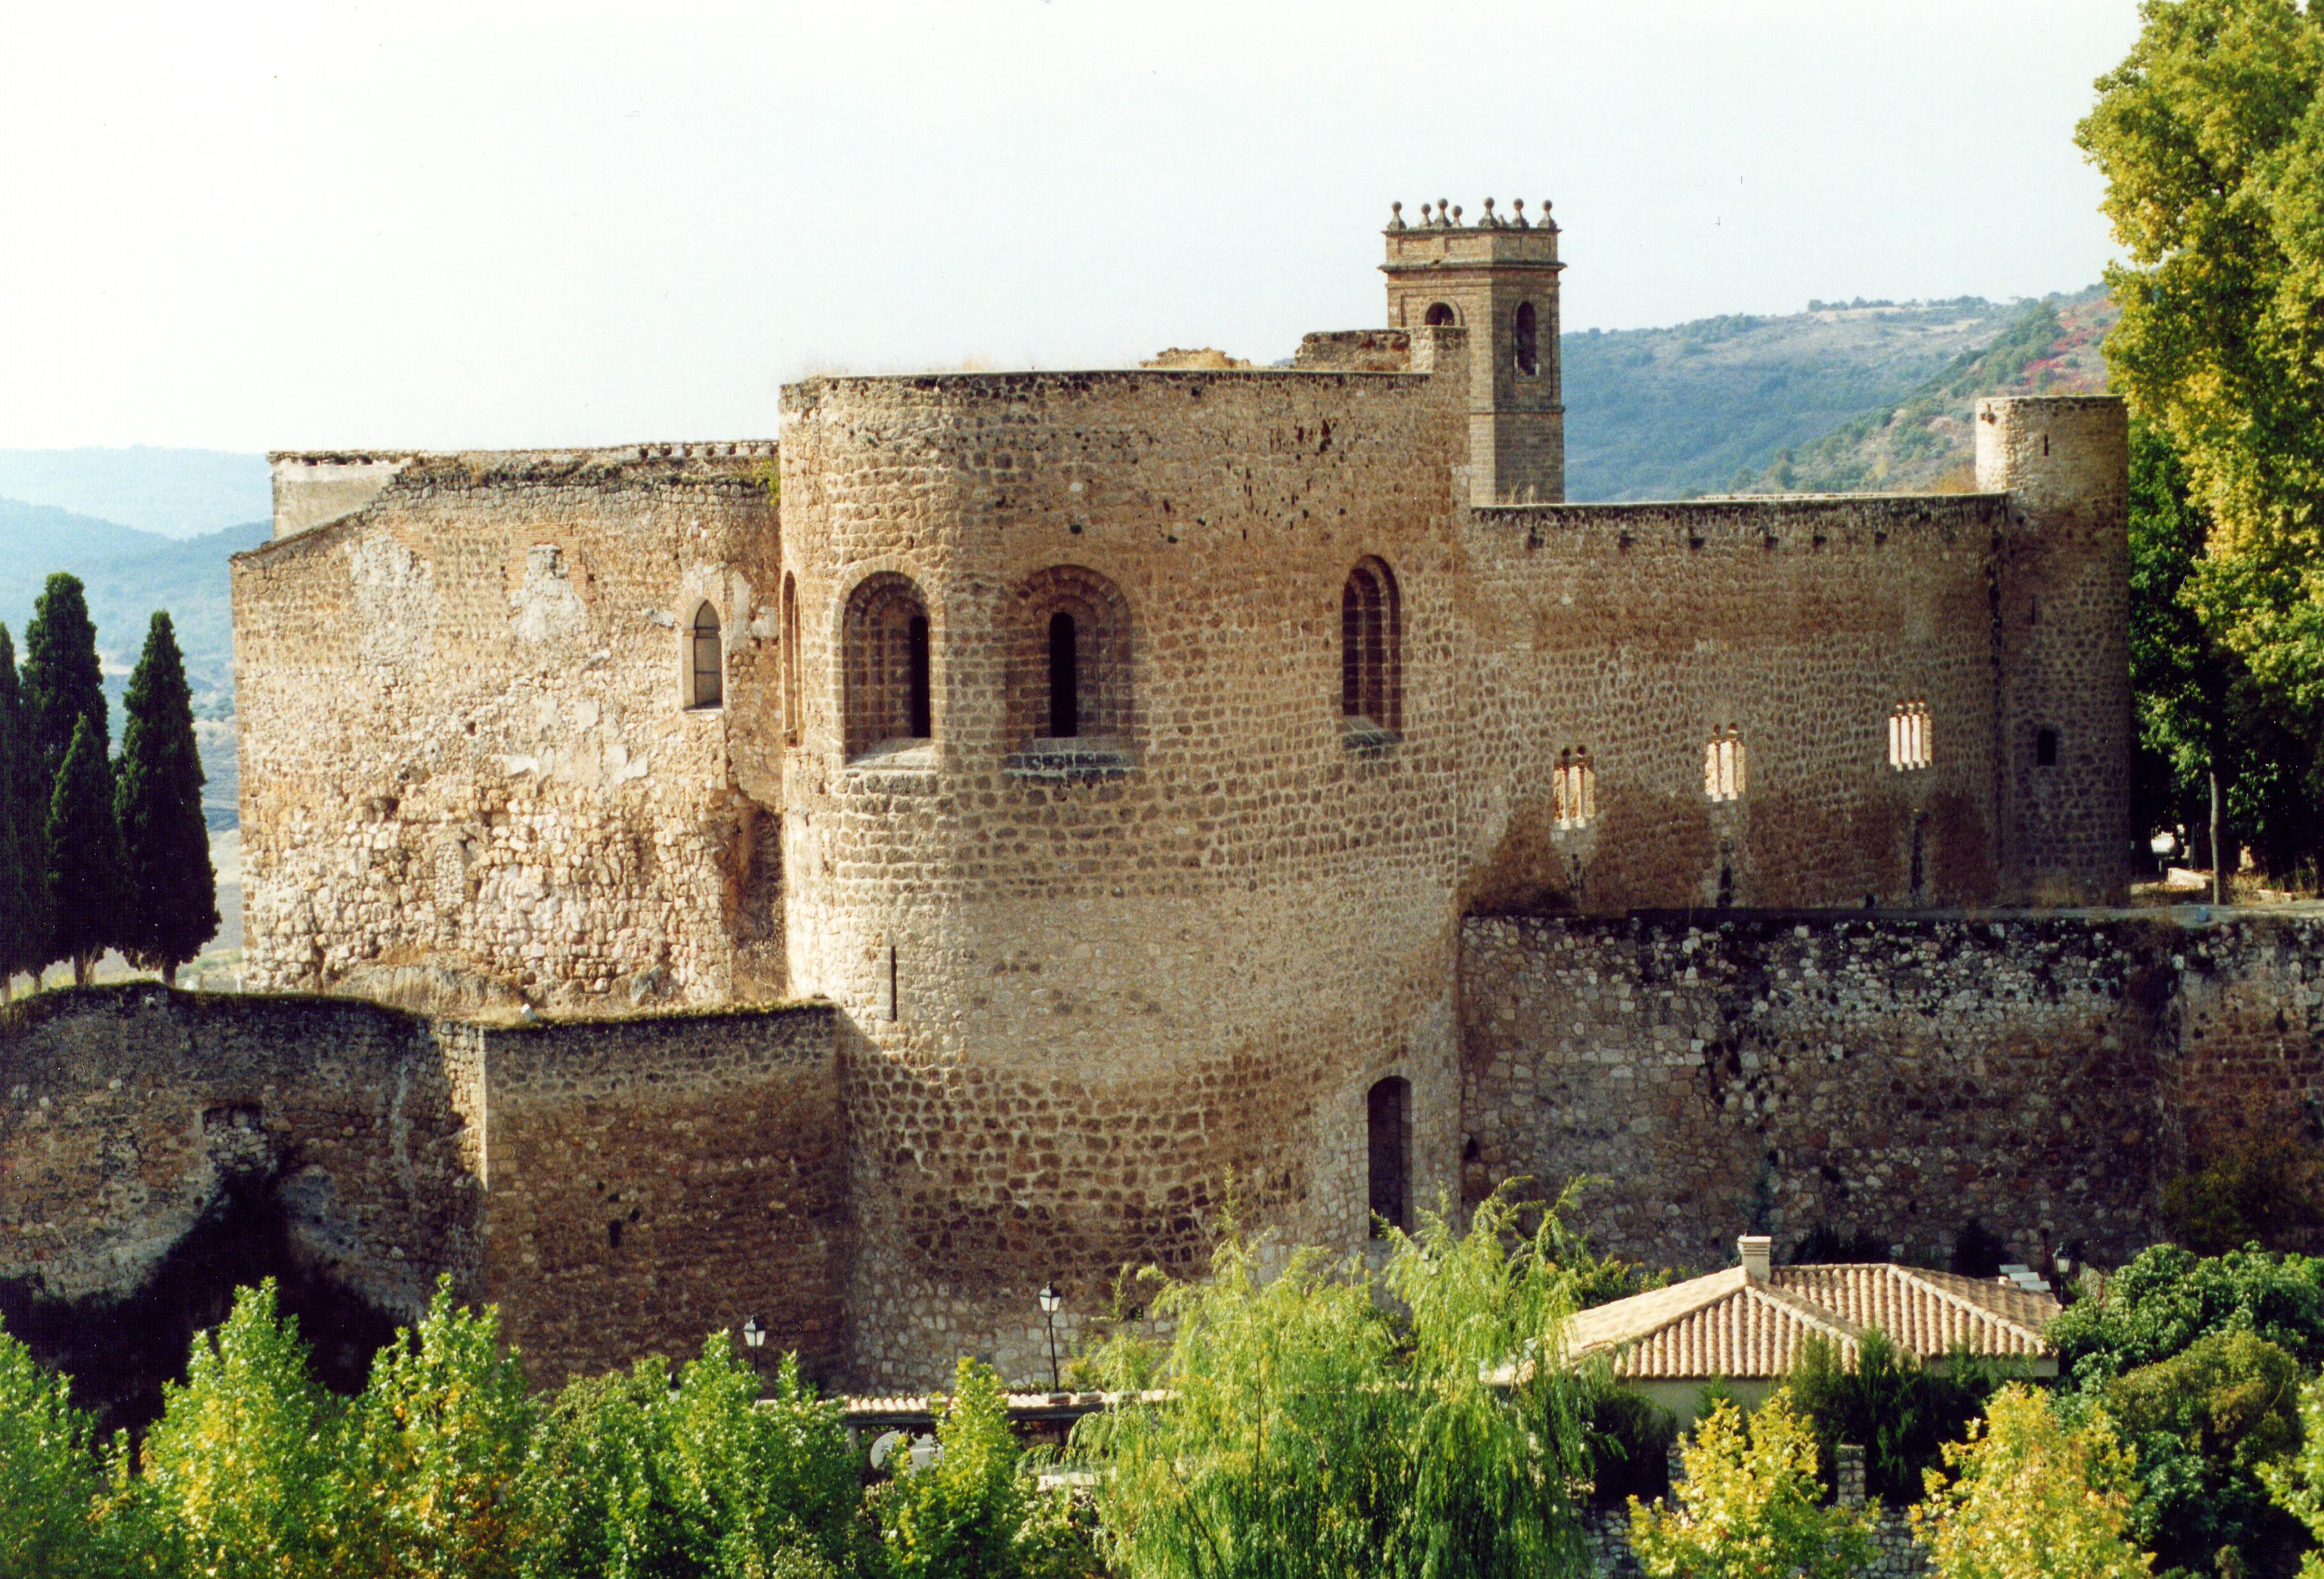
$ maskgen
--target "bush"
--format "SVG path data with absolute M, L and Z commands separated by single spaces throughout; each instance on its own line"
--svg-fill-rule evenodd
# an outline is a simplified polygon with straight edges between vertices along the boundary
M 2306 1370 L 2324 1360 L 2324 1261 L 2301 1255 L 2279 1255 L 2252 1248 L 2207 1259 L 2172 1244 L 2151 1247 L 2106 1281 L 2101 1294 L 2079 1300 L 2051 1325 L 2046 1335 L 2058 1351 L 2061 1374 L 2078 1388 L 2092 1388 L 2134 1369 L 2170 1359 L 2205 1335 L 2232 1330 L 2247 1330 L 2285 1350 Z
M 1812 1336 L 1803 1346 L 1784 1389 L 1816 1438 L 1829 1486 L 1834 1451 L 1841 1443 L 1865 1448 L 1866 1490 L 1872 1495 L 1903 1505 L 1918 1500 L 1925 1472 L 1941 1464 L 1942 1446 L 1978 1416 L 1997 1383 L 1990 1371 L 1964 1353 L 1956 1353 L 1944 1372 L 1934 1371 L 1897 1349 L 1885 1334 L 1875 1329 L 1864 1334 L 1854 1366 L 1845 1364 L 1835 1344 Z
M 1860 1573 L 1872 1556 L 1868 1516 L 1864 1510 L 1822 1505 L 1814 1438 L 1780 1391 L 1748 1417 L 1731 1403 L 1721 1402 L 1702 1421 L 1683 1455 L 1686 1481 L 1673 1492 L 1676 1506 L 1630 1502 L 1631 1545 L 1642 1569 L 1654 1579 L 1840 1579 Z
M 936 1432 L 939 1453 L 925 1465 L 906 1465 L 880 1501 L 879 1514 L 894 1579 L 1033 1579 L 1085 1574 L 1096 1566 L 1086 1532 L 1073 1522 L 1064 1494 L 1038 1494 L 1027 1468 L 1039 1460 L 1021 1448 L 1008 1424 L 1005 1394 L 992 1368 L 964 1358 L 957 1366 L 954 1391 Z
M 2324 1209 L 2319 1209 L 2319 1158 L 2315 1150 L 2281 1133 L 2259 1132 L 2239 1137 L 2195 1171 L 2177 1177 L 2163 1187 L 2160 1205 L 2174 1240 L 2200 1255 L 2218 1255 L 2250 1244 L 2278 1241 L 2324 1222 Z
M 1666 1493 L 1669 1486 L 1669 1450 L 1679 1434 L 1675 1417 L 1637 1392 L 1609 1385 L 1591 1400 L 1587 1418 L 1592 1501 L 1619 1507 L 1633 1498 L 1651 1501 Z
M 1944 1457 L 1955 1479 L 1930 1471 L 1927 1501 L 1911 1512 L 1915 1532 L 1927 1547 L 1937 1579 L 2145 1579 L 2153 1560 L 2126 1539 L 2135 1488 L 2132 1454 L 2117 1444 L 2102 1413 L 2094 1411 L 2080 1429 L 2068 1428 L 2042 1395 L 2014 1383 L 1994 1396 L 1985 1421 L 1973 1425 L 1965 1443 L 1946 1445 Z
M 2246 1331 L 2234 1330 L 2204 1337 L 2171 1359 L 2130 1371 L 2105 1387 L 2099 1395 L 2125 1440 L 2135 1448 L 2141 1496 L 2133 1511 L 2131 1530 L 2167 1567 L 2208 1565 L 2224 1547 L 2234 1547 L 2246 1569 L 2262 1566 L 2259 1558 L 2297 1539 L 2289 1518 L 2272 1504 L 2261 1471 L 2290 1455 L 2300 1445 L 2299 1366 L 2284 1350 Z
M 1153 1306 L 1176 1330 L 1158 1361 L 1125 1334 L 1098 1358 L 1108 1380 L 1146 1378 L 1176 1394 L 1168 1405 L 1127 1404 L 1082 1421 L 1074 1445 L 1108 1461 L 1096 1494 L 1113 1570 L 1130 1579 L 1295 1579 L 1360 1574 L 1388 1579 L 1477 1579 L 1586 1573 L 1575 1496 L 1589 1466 L 1583 1417 L 1590 1386 L 1557 1360 L 1573 1280 L 1556 1260 L 1554 1212 L 1530 1237 L 1516 1233 L 1517 1208 L 1503 1193 L 1480 1205 L 1465 1236 L 1428 1213 L 1416 1237 L 1393 1233 L 1385 1282 L 1410 1318 L 1392 1320 L 1357 1269 L 1330 1267 L 1314 1251 L 1295 1252 L 1277 1277 L 1261 1278 L 1255 1248 L 1233 1234 L 1219 1247 L 1209 1282 L 1167 1284 Z
M 98 1484 L 91 1419 L 70 1405 L 66 1379 L 45 1372 L 21 1343 L 0 1331 L 0 1579 L 30 1579 L 51 1574 L 97 1574 L 102 1566 L 93 1519 Z

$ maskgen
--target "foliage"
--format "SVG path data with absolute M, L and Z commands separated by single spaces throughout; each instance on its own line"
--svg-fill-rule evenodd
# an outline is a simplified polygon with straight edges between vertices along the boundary
M 50 1575 L 95 1575 L 104 1567 L 94 1521 L 94 1504 L 98 1487 L 90 1418 L 69 1405 L 66 1379 L 43 1371 L 22 1344 L 0 1331 L 0 1579 L 44 1579 Z
M 2286 1350 L 2305 1369 L 2324 1360 L 2324 1261 L 2297 1254 L 2280 1255 L 2254 1248 L 2203 1258 L 2176 1245 L 2152 1246 L 2106 1281 L 2101 1293 L 2072 1304 L 2048 1329 L 2047 1337 L 2058 1351 L 2061 1374 L 2074 1386 L 2089 1390 L 2128 1371 L 2171 1358 L 2208 1334 L 2233 1330 L 2249 1331 Z
M 1480 1205 L 1465 1236 L 1437 1214 L 1424 1214 L 1417 1235 L 1391 1233 L 1385 1286 L 1410 1316 L 1395 1321 L 1355 1269 L 1332 1269 L 1312 1250 L 1291 1252 L 1277 1276 L 1262 1278 L 1258 1248 L 1238 1234 L 1222 1242 L 1207 1283 L 1170 1282 L 1154 1300 L 1154 1313 L 1176 1325 L 1167 1352 L 1157 1362 L 1124 1334 L 1097 1357 L 1102 1376 L 1114 1384 L 1142 1376 L 1176 1395 L 1167 1405 L 1130 1400 L 1080 1423 L 1074 1445 L 1107 1461 L 1097 1497 L 1112 1569 L 1130 1579 L 1277 1579 L 1362 1573 L 1395 1579 L 1578 1574 L 1587 1566 L 1575 1501 L 1589 1465 L 1584 1413 L 1591 1384 L 1558 1361 L 1563 1328 L 1573 1307 L 1571 1275 L 1556 1261 L 1553 1213 L 1529 1236 L 1517 1233 L 1518 1208 L 1505 1191 Z
M 1837 1579 L 1861 1572 L 1871 1556 L 1870 1517 L 1864 1510 L 1823 1505 L 1816 1446 L 1808 1427 L 1780 1391 L 1748 1417 L 1729 1402 L 1721 1402 L 1702 1419 L 1683 1454 L 1685 1481 L 1674 1489 L 1673 1503 L 1630 1502 L 1631 1544 L 1644 1572 L 1654 1579 Z
M 116 1534 L 143 1556 L 148 1572 L 227 1579 L 339 1579 L 346 1408 L 312 1380 L 294 1318 L 278 1317 L 275 1287 L 271 1279 L 258 1288 L 243 1290 L 223 1326 L 196 1339 L 186 1384 L 167 1386 L 163 1413 L 143 1440 L 134 1482 L 122 1481 Z
M 2166 1182 L 2161 1196 L 2161 1210 L 2175 1241 L 2199 1254 L 2218 1254 L 2249 1243 L 2279 1241 L 2324 1221 L 2324 1190 L 2319 1189 L 2319 1164 L 2315 1150 L 2276 1127 L 2255 1127 L 2218 1150 L 2201 1168 Z
M 5 626 L 0 624 L 0 997 L 5 997 L 11 980 L 19 972 L 36 972 L 45 961 L 45 833 L 47 801 L 34 753 L 12 640 Z
M 1916 1500 L 1925 1472 L 1939 1465 L 1944 1443 L 1959 1438 L 1965 1425 L 1978 1416 L 1997 1380 L 1964 1351 L 1957 1352 L 1942 1371 L 1924 1366 L 1875 1328 L 1862 1337 L 1854 1366 L 1846 1365 L 1837 1345 L 1813 1335 L 1803 1344 L 1784 1386 L 1792 1405 L 1807 1422 L 1827 1466 L 1840 1443 L 1864 1447 L 1867 1492 L 1901 1505 Z
M 1668 1491 L 1669 1450 L 1678 1436 L 1677 1417 L 1638 1393 L 1609 1385 L 1591 1398 L 1587 1418 L 1591 1466 L 1591 1491 L 1593 1501 L 1620 1506 L 1634 1497 L 1651 1500 Z
M 2212 522 L 2185 594 L 2211 630 L 2310 744 L 2324 695 L 2324 318 L 2314 306 L 2324 295 L 2324 27 L 2291 0 L 2144 0 L 2143 32 L 2125 62 L 2099 81 L 2099 97 L 2076 139 L 2107 180 L 2104 208 L 2130 261 L 2107 272 L 2123 315 L 2106 348 L 2113 380 L 2138 418 L 2162 430 L 2185 464 L 2190 497 Z
M 195 739 L 189 691 L 169 614 L 157 611 L 125 697 L 123 748 L 116 774 L 115 808 L 124 850 L 124 898 L 120 946 L 134 965 L 161 971 L 167 981 L 217 933 L 220 921 L 201 799 L 204 777 Z
M 666 1360 L 642 1360 L 629 1372 L 569 1383 L 549 1412 L 525 1473 L 523 1499 L 531 1536 L 520 1570 L 526 1579 L 654 1579 L 666 1574 L 704 1575 L 707 1579 L 819 1578 L 862 1572 L 865 1550 L 856 1519 L 858 1464 L 835 1405 L 816 1399 L 789 1362 L 779 1373 L 771 1407 L 757 1408 L 758 1378 L 733 1357 L 730 1335 L 720 1332 L 672 1380 Z
M 502 1353 L 497 1313 L 476 1315 L 454 1305 L 448 1276 L 440 1280 L 425 1318 L 376 1356 L 366 1390 L 353 1405 L 346 1440 L 343 1561 L 355 1571 L 385 1579 L 513 1579 L 524 1531 L 519 1489 L 536 1413 L 516 1356 Z
M 2131 1530 L 2167 1566 L 2194 1567 L 2209 1562 L 2225 1547 L 2234 1547 L 2246 1560 L 2282 1541 L 2282 1517 L 2271 1507 L 2260 1471 L 2298 1447 L 2301 1433 L 2296 1405 L 2301 1370 L 2287 1352 L 2246 1330 L 2230 1330 L 2201 1338 L 2174 1357 L 2131 1371 L 2098 1390 L 2098 1396 L 2135 1454 L 2141 1495 L 2132 1515 Z
M 2324 1378 L 2309 1381 L 2300 1390 L 2298 1406 L 2301 1436 L 2296 1451 L 2287 1456 L 2258 1466 L 2258 1475 L 2280 1507 L 2304 1526 L 2312 1538 L 2324 1544 Z M 2301 1579 L 2324 1579 L 2324 1552 L 2311 1550 L 2301 1561 Z
M 1668 1270 L 1648 1270 L 1643 1263 L 1626 1261 L 1612 1255 L 1597 1256 L 1586 1233 L 1567 1226 L 1565 1220 L 1589 1181 L 1576 1181 L 1547 1206 L 1542 1228 L 1546 1236 L 1545 1258 L 1565 1273 L 1567 1291 L 1576 1309 L 1586 1309 L 1669 1285 L 1674 1276 Z
M 1019 1446 L 1008 1423 L 1004 1390 L 992 1368 L 964 1358 L 958 1364 L 954 1390 L 936 1434 L 939 1453 L 925 1465 L 908 1465 L 899 1473 L 880 1504 L 879 1513 L 894 1579 L 1034 1579 L 1090 1573 L 1096 1566 L 1087 1534 L 1070 1519 L 1063 1494 L 1041 1495 L 1034 1487 L 1028 1463 L 1037 1461 Z
M 1944 1457 L 1955 1478 L 1930 1471 L 1927 1500 L 1910 1514 L 1917 1535 L 1929 1548 L 1932 1570 L 1941 1579 L 2141 1579 L 2153 1561 L 2126 1538 L 2134 1487 L 2134 1455 L 2116 1442 L 2102 1413 L 2094 1413 L 2080 1428 L 2067 1427 L 2043 1395 L 2014 1382 L 1997 1394 L 1963 1443 L 1946 1445 Z
M 61 771 L 79 722 L 86 720 L 92 728 L 100 757 L 109 754 L 110 734 L 95 632 L 88 612 L 84 586 L 76 577 L 60 573 L 50 576 L 25 631 L 25 651 L 22 678 L 32 749 L 46 785 L 53 785 Z
M 96 959 L 118 940 L 124 854 L 114 800 L 114 780 L 102 739 L 85 716 L 77 723 L 70 748 L 54 782 L 46 825 L 46 904 L 49 920 L 49 946 L 54 956 L 71 960 L 77 983 L 85 984 Z

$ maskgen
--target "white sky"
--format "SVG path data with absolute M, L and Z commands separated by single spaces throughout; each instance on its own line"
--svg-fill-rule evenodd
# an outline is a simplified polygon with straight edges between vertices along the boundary
M 2069 141 L 2091 88 L 2135 37 L 2134 0 L 1521 0 L 1515 4 L 1269 4 L 1265 0 L 832 0 L 816 5 L 173 4 L 148 8 L 25 4 L 11 8 L 0 88 L 0 446 L 500 446 L 772 434 L 779 383 L 811 371 L 962 365 L 1120 365 L 1167 345 L 1215 345 L 1266 362 L 1290 354 L 1301 332 L 1380 321 L 1379 236 L 1390 199 L 1554 199 L 1564 237 L 1567 328 L 1648 326 L 1727 311 L 1794 311 L 1816 297 L 2022 296 L 2089 284 L 2110 254 L 2096 178 Z

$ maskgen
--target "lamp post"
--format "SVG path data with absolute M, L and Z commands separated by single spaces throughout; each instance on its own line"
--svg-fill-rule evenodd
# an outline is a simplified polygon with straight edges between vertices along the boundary
M 756 1315 L 747 1317 L 742 1330 L 742 1334 L 748 1348 L 755 1350 L 763 1346 L 768 1331 L 759 1321 Z
M 1039 1307 L 1044 1315 L 1047 1326 L 1051 1362 L 1053 1390 L 1061 1390 L 1061 1384 L 1055 1327 L 1055 1317 L 1062 1305 L 1062 1297 L 1052 1281 L 1045 1281 L 1037 1297 Z

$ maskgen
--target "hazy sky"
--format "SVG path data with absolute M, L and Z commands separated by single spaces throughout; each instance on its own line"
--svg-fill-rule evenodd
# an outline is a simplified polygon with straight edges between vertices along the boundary
M 2110 254 L 2095 176 L 2070 143 L 2096 76 L 2122 58 L 2136 31 L 2133 0 L 1692 0 L 1500 5 L 1052 0 L 701 5 L 176 4 L 17 6 L 0 60 L 0 447 L 152 443 L 246 449 L 335 445 L 499 446 L 772 434 L 779 383 L 816 370 L 989 365 L 1120 365 L 1167 345 L 1214 345 L 1266 361 L 1288 355 L 1302 332 L 1380 321 L 1379 235 L 1390 199 L 1554 199 L 1563 230 L 1567 328 L 1650 326 L 1726 311 L 1797 311 L 1808 298 L 2038 294 L 2090 283 Z

